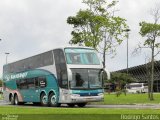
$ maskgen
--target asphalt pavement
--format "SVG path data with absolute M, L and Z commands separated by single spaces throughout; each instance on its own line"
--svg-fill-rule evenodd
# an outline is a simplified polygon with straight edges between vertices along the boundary
M 106 108 L 110 109 L 108 108 L 119 109 L 124 109 L 122 108 L 127 109 L 160 109 L 160 104 L 142 104 L 128 105 L 96 105 L 88 104 L 90 105 L 86 105 L 85 108 Z M 19 105 L 15 107 L 40 107 L 42 106 L 37 106 L 36 104 L 36 106 L 31 103 L 27 103 L 29 104 Z M 9 104 L 11 103 L 8 103 L 2 100 L 0 100 L 0 106 L 14 106 Z M 69 107 L 67 105 L 63 104 L 62 105 L 60 108 L 63 107 Z

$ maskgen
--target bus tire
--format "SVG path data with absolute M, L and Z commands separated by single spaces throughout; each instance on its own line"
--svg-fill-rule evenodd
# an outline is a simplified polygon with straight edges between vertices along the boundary
M 10 98 L 11 105 L 14 105 L 15 104 L 14 99 L 14 97 L 11 93 Z
M 77 103 L 78 107 L 83 107 L 88 103 L 78 103 L 78 105 Z
M 72 103 L 70 103 L 66 104 L 70 107 L 74 107 L 76 105 Z
M 40 97 L 40 102 L 42 106 L 47 106 L 48 105 L 47 96 L 45 93 L 42 93 Z
M 49 106 L 52 107 L 58 107 L 62 104 L 58 103 L 57 103 L 56 99 L 56 95 L 53 93 L 52 92 L 49 96 Z
M 14 96 L 14 103 L 15 105 L 19 105 L 20 104 L 17 94 Z

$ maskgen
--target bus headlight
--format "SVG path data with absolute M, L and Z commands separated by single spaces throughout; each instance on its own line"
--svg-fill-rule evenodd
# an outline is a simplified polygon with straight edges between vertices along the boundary
M 99 93 L 98 96 L 104 97 L 104 94 L 103 93 Z

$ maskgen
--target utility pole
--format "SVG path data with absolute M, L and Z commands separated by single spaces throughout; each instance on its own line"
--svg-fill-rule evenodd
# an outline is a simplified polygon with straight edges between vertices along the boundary
M 5 53 L 6 55 L 6 65 L 8 61 L 7 60 L 9 54 L 11 54 L 7 52 Z
M 127 34 L 127 75 L 128 73 L 128 50 L 129 46 L 128 45 L 129 35 L 129 31 L 132 31 L 130 29 L 126 29 L 125 31 Z

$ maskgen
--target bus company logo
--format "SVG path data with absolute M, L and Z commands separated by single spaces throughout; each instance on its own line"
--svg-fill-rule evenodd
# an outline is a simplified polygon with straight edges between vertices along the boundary
M 6 81 L 10 81 L 8 80 L 12 79 L 25 78 L 27 76 L 28 72 L 23 72 L 25 73 L 20 73 L 13 75 L 6 75 L 5 77 Z

